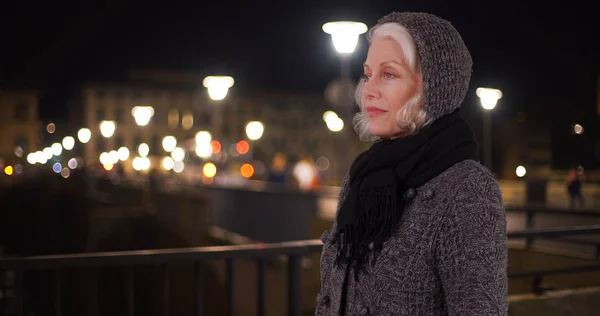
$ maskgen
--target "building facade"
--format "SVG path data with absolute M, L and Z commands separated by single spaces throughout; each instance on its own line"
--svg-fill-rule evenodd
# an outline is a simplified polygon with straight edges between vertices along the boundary
M 139 145 L 145 142 L 150 148 L 149 158 L 153 168 L 160 168 L 162 159 L 170 154 L 163 149 L 162 142 L 165 136 L 174 136 L 178 142 L 178 146 L 184 148 L 190 157 L 194 155 L 195 136 L 198 131 L 209 131 L 222 145 L 224 152 L 234 153 L 236 143 L 244 139 L 250 143 L 252 154 L 238 157 L 237 161 L 259 161 L 268 168 L 276 153 L 284 153 L 292 163 L 302 158 L 308 158 L 314 161 L 320 157 L 325 157 L 330 163 L 330 168 L 322 173 L 333 183 L 339 180 L 339 163 L 346 168 L 352 160 L 366 145 L 358 141 L 355 133 L 350 131 L 351 125 L 349 121 L 341 132 L 329 131 L 323 119 L 323 113 L 329 109 L 322 95 L 298 93 L 256 93 L 244 95 L 235 92 L 235 85 L 224 100 L 216 101 L 210 99 L 204 87 L 200 84 L 199 75 L 171 76 L 161 76 L 149 71 L 146 76 L 138 74 L 126 82 L 106 84 L 97 83 L 84 85 L 80 96 L 82 125 L 92 131 L 92 138 L 85 146 L 85 158 L 87 163 L 98 163 L 100 154 L 124 147 L 128 148 L 133 158 Z M 147 126 L 137 126 L 131 110 L 136 106 L 151 106 L 155 112 Z M 245 125 L 251 121 L 260 121 L 264 127 L 264 133 L 260 139 L 252 141 L 246 136 Z M 99 124 L 105 120 L 114 121 L 116 128 L 113 136 L 107 138 L 101 135 Z M 127 172 L 132 172 L 131 163 L 126 162 L 122 165 Z
M 27 165 L 26 156 L 29 152 L 38 150 L 41 142 L 42 136 L 41 122 L 39 120 L 39 95 L 36 91 L 26 90 L 0 90 L 0 111 L 3 113 L 0 116 L 0 166 L 16 164 Z

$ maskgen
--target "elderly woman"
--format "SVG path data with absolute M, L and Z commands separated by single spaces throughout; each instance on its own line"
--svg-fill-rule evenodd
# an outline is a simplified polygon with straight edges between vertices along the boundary
M 499 186 L 492 174 L 476 160 L 477 147 L 470 126 L 462 119 L 459 109 L 468 89 L 472 67 L 471 56 L 460 35 L 448 21 L 426 13 L 392 13 L 382 18 L 368 34 L 370 45 L 362 77 L 355 96 L 362 111 L 355 118 L 355 128 L 361 137 L 374 140 L 372 147 L 357 157 L 342 184 L 336 220 L 331 231 L 322 235 L 324 246 L 321 259 L 321 290 L 315 315 L 458 315 L 507 315 L 507 271 L 506 220 Z

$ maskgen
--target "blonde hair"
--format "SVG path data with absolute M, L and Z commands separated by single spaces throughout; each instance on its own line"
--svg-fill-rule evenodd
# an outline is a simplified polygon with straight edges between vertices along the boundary
M 369 31 L 367 35 L 367 39 L 370 43 L 375 39 L 391 38 L 400 44 L 403 50 L 405 59 L 411 71 L 421 74 L 421 72 L 416 45 L 412 37 L 405 27 L 397 23 L 390 22 L 377 26 Z M 396 122 L 403 136 L 407 136 L 413 134 L 421 128 L 431 123 L 422 105 L 423 101 L 423 86 L 420 84 L 416 94 L 403 105 L 396 115 Z M 353 124 L 356 132 L 361 140 L 372 141 L 379 139 L 379 137 L 371 134 L 369 127 L 370 120 L 362 101 L 362 93 L 365 80 L 361 79 L 357 86 L 354 97 L 361 111 L 353 117 Z

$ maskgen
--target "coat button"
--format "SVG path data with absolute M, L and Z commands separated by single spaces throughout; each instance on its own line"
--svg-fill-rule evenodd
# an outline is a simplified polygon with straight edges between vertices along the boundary
M 330 298 L 329 295 L 320 295 L 319 294 L 318 303 L 323 305 L 325 306 L 329 306 L 330 302 Z
M 430 189 L 429 189 L 424 192 L 424 198 L 428 200 L 432 198 L 433 198 L 434 195 L 434 191 Z
M 406 191 L 405 192 L 403 196 L 405 200 L 409 201 L 415 198 L 416 194 L 416 191 L 412 188 L 411 188 Z

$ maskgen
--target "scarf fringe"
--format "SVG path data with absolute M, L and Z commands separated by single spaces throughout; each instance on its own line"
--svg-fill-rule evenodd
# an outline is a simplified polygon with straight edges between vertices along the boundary
M 399 209 L 397 198 L 398 187 L 389 185 L 369 189 L 361 190 L 359 199 L 360 215 L 356 223 L 346 225 L 340 229 L 336 239 L 337 247 L 337 254 L 335 263 L 339 268 L 343 265 L 353 265 L 355 272 L 355 277 L 358 278 L 359 272 L 367 273 L 367 266 L 375 264 L 384 242 L 388 240 L 395 232 L 398 226 L 404 210 L 404 205 Z

